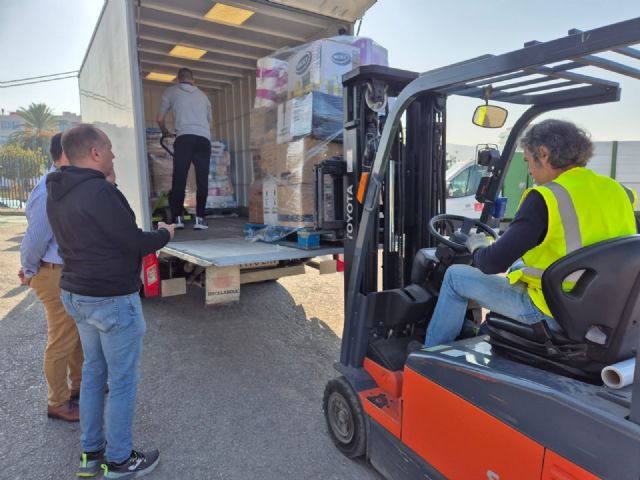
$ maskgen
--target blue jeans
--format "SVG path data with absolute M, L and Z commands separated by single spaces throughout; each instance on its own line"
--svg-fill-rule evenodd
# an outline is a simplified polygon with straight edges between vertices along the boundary
M 132 425 L 139 374 L 139 367 L 145 323 L 138 293 L 113 297 L 94 297 L 79 295 L 61 289 L 61 298 L 66 310 L 76 321 L 84 353 L 83 380 L 81 386 L 80 403 L 81 444 L 84 452 L 94 452 L 106 447 L 106 461 L 119 463 L 129 458 L 132 448 Z M 108 377 L 109 389 L 106 413 L 104 406 L 104 388 Z
M 555 320 L 542 312 L 534 305 L 529 296 L 525 284 L 521 282 L 511 285 L 506 277 L 502 276 L 486 274 L 474 267 L 467 265 L 456 264 L 447 268 L 434 313 L 428 326 L 425 346 L 429 347 L 452 341 L 459 335 L 462 328 L 469 300 L 474 300 L 482 307 L 524 323 L 532 324 L 545 319 L 550 329 L 558 331 L 562 330 Z

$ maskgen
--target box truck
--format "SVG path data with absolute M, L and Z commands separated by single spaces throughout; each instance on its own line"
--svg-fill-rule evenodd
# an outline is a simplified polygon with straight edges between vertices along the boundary
M 211 219 L 209 231 L 182 231 L 159 253 L 164 295 L 183 293 L 189 281 L 202 285 L 206 292 L 206 305 L 239 301 L 241 284 L 304 273 L 304 263 L 311 258 L 337 254 L 343 250 L 339 244 L 312 250 L 259 242 L 249 242 L 244 239 L 243 228 L 248 210 L 249 187 L 253 179 L 252 158 L 249 139 L 249 121 L 255 97 L 257 60 L 283 48 L 292 48 L 317 39 L 353 33 L 355 23 L 376 0 L 335 1 L 289 0 L 227 0 L 220 2 L 201 0 L 106 0 L 79 72 L 79 85 L 82 122 L 95 124 L 109 136 L 113 145 L 118 188 L 124 193 L 136 215 L 140 227 L 146 230 L 152 229 L 153 208 L 146 133 L 156 126 L 155 119 L 163 92 L 172 83 L 179 68 L 188 66 L 194 73 L 197 86 L 207 94 L 213 106 L 213 137 L 226 143 L 229 153 L 237 217 Z

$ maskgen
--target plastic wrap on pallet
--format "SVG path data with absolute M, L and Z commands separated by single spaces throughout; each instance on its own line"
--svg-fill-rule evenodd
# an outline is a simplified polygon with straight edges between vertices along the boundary
M 269 225 L 264 225 L 246 224 L 244 230 L 245 240 L 253 242 L 259 241 L 270 242 L 275 242 L 283 239 L 291 235 L 301 229 L 294 227 L 289 227 Z
M 277 105 L 272 107 L 267 107 L 255 108 L 251 111 L 250 118 L 250 130 L 249 134 L 250 140 L 250 146 L 253 148 L 268 144 L 276 144 L 277 120 Z
M 152 198 L 157 198 L 164 193 L 168 193 L 171 189 L 173 166 L 173 160 L 169 153 L 164 150 L 160 144 L 161 132 L 159 128 L 146 128 L 146 139 L 150 178 L 150 193 Z M 173 149 L 173 138 L 165 138 L 165 144 L 171 149 Z
M 318 140 L 311 137 L 305 137 L 287 144 L 284 168 L 279 177 L 284 180 L 289 184 L 315 184 L 315 179 L 314 169 L 315 165 L 329 158 L 342 155 L 342 144 L 323 140 Z
M 339 97 L 319 92 L 311 92 L 278 105 L 277 110 L 277 128 L 276 139 L 277 143 L 285 143 L 309 135 L 319 139 L 341 142 L 343 125 L 343 99 Z
M 253 163 L 254 179 L 263 179 L 269 177 L 279 178 L 285 169 L 285 165 L 287 150 L 287 144 L 277 144 L 266 144 L 252 150 L 252 159 Z

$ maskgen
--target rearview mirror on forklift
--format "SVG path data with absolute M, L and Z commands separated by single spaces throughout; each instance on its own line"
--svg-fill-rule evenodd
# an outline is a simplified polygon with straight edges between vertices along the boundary
M 508 112 L 505 108 L 491 105 L 481 105 L 476 108 L 473 115 L 472 122 L 476 125 L 485 128 L 499 128 L 503 126 L 507 118 Z

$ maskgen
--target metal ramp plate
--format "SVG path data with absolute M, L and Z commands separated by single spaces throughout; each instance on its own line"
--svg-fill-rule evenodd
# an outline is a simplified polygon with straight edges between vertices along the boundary
M 322 248 L 311 250 L 305 250 L 260 242 L 250 242 L 238 237 L 232 238 L 213 239 L 206 241 L 201 240 L 177 242 L 171 242 L 160 251 L 204 267 L 213 266 L 229 266 L 271 261 L 305 259 L 326 255 L 341 253 L 343 249 L 339 246 Z

